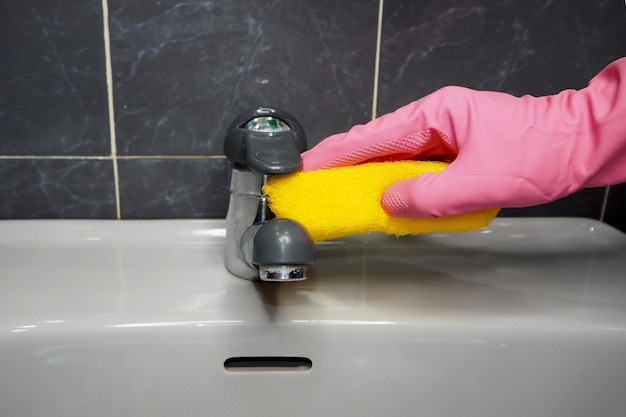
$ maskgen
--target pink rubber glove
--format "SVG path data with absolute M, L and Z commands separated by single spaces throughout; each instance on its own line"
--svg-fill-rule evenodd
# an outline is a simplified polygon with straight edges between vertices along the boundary
M 456 214 L 475 209 L 497 207 L 525 207 L 553 201 L 583 188 L 609 185 L 626 181 L 626 57 L 604 68 L 582 91 L 566 90 L 554 96 L 539 97 L 525 96 L 520 98 L 499 92 L 476 91 L 460 87 L 445 87 L 417 101 L 363 125 L 355 126 L 347 132 L 331 136 L 303 155 L 303 170 L 309 170 L 347 165 L 378 160 L 418 159 L 436 159 L 453 161 L 446 170 L 438 174 L 428 174 L 394 184 L 386 190 L 381 199 L 382 206 L 390 215 L 404 217 L 434 217 Z

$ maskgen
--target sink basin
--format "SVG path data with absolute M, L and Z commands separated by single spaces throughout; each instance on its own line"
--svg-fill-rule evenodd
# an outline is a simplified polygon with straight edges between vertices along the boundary
M 472 233 L 436 234 L 398 238 L 377 234 L 355 236 L 316 244 L 317 258 L 306 281 L 289 283 L 256 283 L 232 277 L 223 267 L 224 222 L 220 220 L 50 221 L 2 221 L 0 229 L 0 416 L 371 416 L 556 417 L 623 416 L 626 409 L 626 235 L 594 220 L 569 218 L 499 218 L 489 227 Z

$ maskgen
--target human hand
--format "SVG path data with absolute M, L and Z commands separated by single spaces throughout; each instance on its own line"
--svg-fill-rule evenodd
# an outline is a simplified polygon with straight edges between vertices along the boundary
M 450 166 L 441 173 L 429 173 L 393 184 L 381 196 L 381 205 L 390 215 L 402 217 L 439 217 L 482 208 L 503 207 L 525 207 L 552 201 L 586 187 L 599 186 L 626 181 L 626 57 L 607 67 L 591 81 L 588 87 L 579 91 L 566 90 L 554 96 L 538 97 L 516 97 L 503 93 L 472 90 L 460 87 L 445 87 L 417 101 L 363 125 L 355 126 L 347 132 L 331 136 L 303 155 L 303 170 L 309 170 L 383 160 L 416 159 L 452 160 Z

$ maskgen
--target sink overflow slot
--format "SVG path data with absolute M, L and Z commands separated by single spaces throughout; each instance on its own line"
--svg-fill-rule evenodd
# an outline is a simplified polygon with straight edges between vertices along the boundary
M 258 356 L 251 356 L 247 357 L 231 357 L 224 362 L 224 367 L 226 371 L 233 372 L 264 372 L 287 371 L 309 371 L 312 367 L 312 362 L 309 358 L 301 357 Z

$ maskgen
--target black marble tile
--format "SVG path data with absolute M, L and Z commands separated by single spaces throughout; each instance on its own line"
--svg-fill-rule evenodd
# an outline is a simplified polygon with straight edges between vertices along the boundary
M 626 232 L 626 184 L 618 184 L 620 185 L 615 185 L 610 188 L 608 201 L 604 221 L 622 231 Z
M 89 218 L 116 218 L 115 198 L 112 160 L 69 160 L 43 159 L 39 160 L 27 159 L 0 159 L 0 219 L 18 219 Z
M 259 104 L 277 106 L 293 114 L 305 128 L 311 144 L 334 132 L 344 130 L 371 117 L 378 0 L 351 1 L 325 0 L 310 2 L 296 2 L 289 0 L 248 0 L 233 2 L 163 0 L 149 3 L 109 0 L 118 147 L 119 153 L 128 155 L 187 154 L 221 154 L 225 129 L 239 113 Z
M 138 219 L 143 218 L 225 218 L 228 202 L 228 162 L 223 158 L 199 159 L 182 159 L 124 159 L 119 161 L 120 195 L 122 218 Z
M 418 2 L 407 0 L 385 0 L 380 75 L 379 114 L 390 112 L 445 85 L 460 85 L 477 89 L 503 91 L 518 95 L 528 94 L 539 95 L 553 94 L 567 88 L 586 87 L 588 80 L 613 60 L 626 55 L 626 8 L 623 1 L 612 0 L 596 1 L 547 1 L 540 0 L 495 2 L 488 0 L 434 0 Z
M 0 22 L 0 154 L 39 155 L 110 155 L 110 144 L 103 36 L 101 0 L 68 0 L 64 2 L 43 0 L 24 1 L 20 0 L 7 0 L 2 3 Z
M 576 217 L 583 217 L 596 219 L 600 219 L 605 192 L 605 188 L 588 188 L 550 203 L 524 208 L 510 208 L 501 210 L 498 216 L 507 217 L 551 217 L 555 216 Z

